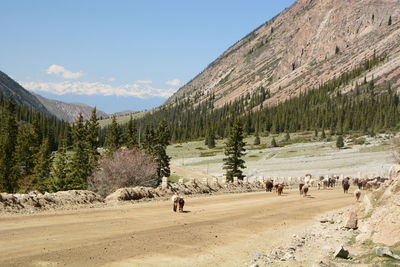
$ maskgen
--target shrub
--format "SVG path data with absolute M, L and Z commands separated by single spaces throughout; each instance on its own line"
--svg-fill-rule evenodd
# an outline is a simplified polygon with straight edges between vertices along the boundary
M 156 173 L 157 169 L 157 164 L 153 156 L 149 155 L 144 151 L 137 148 L 131 149 L 121 149 L 115 152 L 111 156 L 103 158 L 99 162 L 100 168 L 94 173 L 93 177 L 89 182 L 89 189 L 103 196 L 105 196 L 113 192 L 119 188 L 141 186 L 153 187 L 157 185 L 157 177 Z

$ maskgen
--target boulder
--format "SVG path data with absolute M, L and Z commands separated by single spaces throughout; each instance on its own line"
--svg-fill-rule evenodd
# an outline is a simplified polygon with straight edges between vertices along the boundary
M 400 256 L 395 254 L 387 247 L 375 247 L 375 252 L 377 256 L 384 257 L 389 257 L 398 260 L 400 260 Z
M 334 254 L 334 257 L 342 258 L 344 259 L 348 259 L 349 255 L 349 251 L 342 246 L 341 246 L 337 248 Z
M 349 229 L 353 229 L 354 230 L 358 228 L 358 218 L 356 213 L 354 212 L 350 212 L 349 216 L 345 225 L 345 228 Z

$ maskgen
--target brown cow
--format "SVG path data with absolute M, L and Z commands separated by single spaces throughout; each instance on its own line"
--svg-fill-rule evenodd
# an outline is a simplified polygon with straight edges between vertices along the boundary
M 176 212 L 179 205 L 179 212 L 183 212 L 184 203 L 185 203 L 183 198 L 177 195 L 175 195 L 172 197 L 173 205 L 173 211 Z
M 303 190 L 302 189 L 305 184 L 304 183 L 300 183 L 299 186 L 299 191 L 301 196 L 303 194 Z
M 284 189 L 284 184 L 278 184 L 276 187 L 276 189 L 279 197 L 280 196 L 282 195 L 283 187 Z
M 302 189 L 304 197 L 306 197 L 309 189 L 308 185 L 304 185 Z
M 265 182 L 266 192 L 272 192 L 273 186 L 274 188 L 273 181 L 274 180 L 268 180 Z

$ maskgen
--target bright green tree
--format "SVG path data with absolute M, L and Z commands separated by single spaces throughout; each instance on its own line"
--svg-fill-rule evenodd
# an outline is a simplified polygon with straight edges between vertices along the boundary
M 236 120 L 232 128 L 231 128 L 229 137 L 226 143 L 225 155 L 228 156 L 224 160 L 224 167 L 223 167 L 226 171 L 226 177 L 228 181 L 233 181 L 233 178 L 236 177 L 239 179 L 243 179 L 244 175 L 241 169 L 245 169 L 245 162 L 242 158 L 246 151 L 245 147 L 246 143 L 244 142 L 243 129 L 241 122 L 238 120 Z

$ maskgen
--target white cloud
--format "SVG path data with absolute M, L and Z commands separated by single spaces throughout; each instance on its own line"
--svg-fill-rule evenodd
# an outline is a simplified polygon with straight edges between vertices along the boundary
M 181 85 L 181 81 L 178 79 L 175 79 L 167 81 L 166 80 L 165 84 L 173 86 L 179 86 Z
M 115 79 L 117 78 L 111 77 L 107 79 L 107 80 L 112 82 L 117 80 Z
M 127 84 L 120 86 L 114 87 L 108 84 L 97 82 L 73 82 L 67 81 L 59 83 L 39 82 L 21 82 L 22 87 L 35 92 L 43 92 L 61 95 L 67 94 L 88 95 L 98 95 L 109 96 L 113 95 L 120 96 L 133 96 L 141 98 L 159 97 L 166 98 L 170 97 L 177 89 L 161 89 L 155 88 L 147 84 L 138 84 L 140 83 Z
M 61 76 L 66 79 L 76 79 L 82 76 L 84 74 L 81 72 L 72 72 L 66 69 L 62 66 L 55 64 L 54 64 L 50 66 L 46 69 L 47 74 L 53 74 Z
M 135 83 L 146 84 L 151 84 L 152 82 L 152 80 L 138 80 L 136 81 L 135 82 Z

